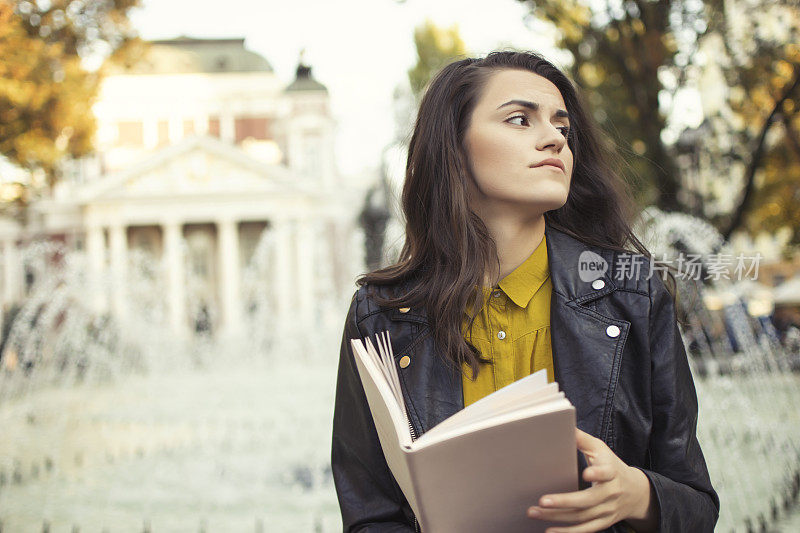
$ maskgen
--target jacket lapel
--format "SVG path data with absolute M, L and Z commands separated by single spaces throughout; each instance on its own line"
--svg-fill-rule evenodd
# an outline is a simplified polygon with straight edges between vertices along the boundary
M 555 379 L 576 410 L 577 427 L 602 439 L 613 449 L 613 437 L 611 421 L 611 409 L 619 373 L 622 354 L 630 323 L 626 321 L 605 316 L 585 305 L 618 289 L 610 273 L 614 258 L 613 251 L 591 248 L 564 233 L 546 226 L 547 242 L 553 290 L 551 300 L 551 332 Z M 602 280 L 602 284 L 582 280 L 579 271 L 579 262 L 582 254 L 587 251 L 600 255 L 607 264 L 605 272 L 595 279 Z

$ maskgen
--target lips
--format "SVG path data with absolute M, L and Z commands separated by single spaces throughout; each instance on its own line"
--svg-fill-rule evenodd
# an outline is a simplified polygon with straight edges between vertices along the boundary
M 558 167 L 562 172 L 565 171 L 565 165 L 561 160 L 553 158 L 548 158 L 532 166 L 534 167 L 551 166 Z

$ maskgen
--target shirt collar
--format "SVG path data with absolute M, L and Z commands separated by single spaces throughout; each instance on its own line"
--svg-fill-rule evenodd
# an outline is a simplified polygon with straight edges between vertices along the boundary
M 526 308 L 532 297 L 546 281 L 549 275 L 548 256 L 546 242 L 546 236 L 543 235 L 542 241 L 527 259 L 498 283 L 500 288 L 519 307 Z

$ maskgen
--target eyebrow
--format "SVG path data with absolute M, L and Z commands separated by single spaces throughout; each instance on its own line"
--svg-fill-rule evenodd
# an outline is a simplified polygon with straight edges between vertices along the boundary
M 512 105 L 517 105 L 536 111 L 539 109 L 539 104 L 537 103 L 525 100 L 514 99 L 500 105 L 497 109 L 507 106 Z M 557 109 L 554 116 L 557 118 L 565 118 L 569 119 L 569 114 L 566 110 L 562 109 Z

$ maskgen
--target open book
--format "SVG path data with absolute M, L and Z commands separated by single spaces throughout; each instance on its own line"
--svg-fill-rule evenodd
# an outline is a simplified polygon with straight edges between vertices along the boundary
M 389 337 L 386 331 L 377 338 L 378 350 L 369 339 L 352 339 L 351 343 L 359 373 L 387 463 L 425 532 L 443 533 L 456 532 L 462 533 L 496 531 L 511 532 L 541 532 L 556 523 L 527 518 L 527 508 L 536 505 L 541 495 L 579 490 L 574 408 L 559 389 L 557 383 L 548 384 L 545 369 L 517 381 L 473 403 L 416 438 L 409 420 Z

